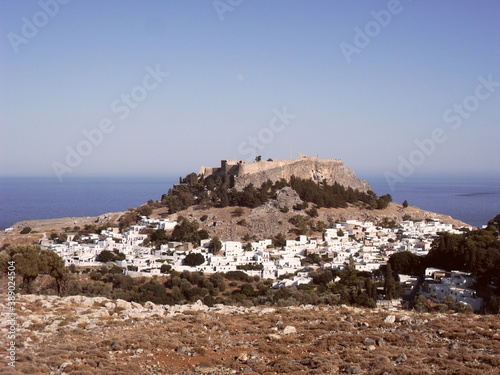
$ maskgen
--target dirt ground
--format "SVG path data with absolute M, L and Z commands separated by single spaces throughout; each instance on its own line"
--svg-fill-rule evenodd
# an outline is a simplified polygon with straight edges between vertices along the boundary
M 38 296 L 29 300 L 21 296 L 17 308 L 18 313 L 17 360 L 15 369 L 5 366 L 1 374 L 78 374 L 82 375 L 119 374 L 343 374 L 407 375 L 448 374 L 480 375 L 497 374 L 500 366 L 500 316 L 485 316 L 470 314 L 421 314 L 392 308 L 388 310 L 324 306 L 278 307 L 223 307 L 219 310 L 204 311 L 184 309 L 175 313 L 162 306 L 149 306 L 150 312 L 139 316 L 111 301 L 89 302 L 83 299 L 77 303 L 66 298 Z

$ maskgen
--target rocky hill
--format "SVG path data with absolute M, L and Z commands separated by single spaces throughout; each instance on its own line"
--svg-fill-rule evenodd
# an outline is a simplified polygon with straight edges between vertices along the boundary
M 8 367 L 5 359 L 6 345 L 2 346 L 1 374 L 76 374 L 83 375 L 116 374 L 347 374 L 406 375 L 455 374 L 480 375 L 497 374 L 500 363 L 500 316 L 416 313 L 392 308 L 371 310 L 344 306 L 256 307 L 231 307 L 219 305 L 210 308 L 200 303 L 180 306 L 162 306 L 148 302 L 142 305 L 121 300 L 75 296 L 61 298 L 52 296 L 20 295 L 17 304 L 16 368 Z M 8 326 L 3 312 L 2 317 L 2 334 L 6 338 Z
M 207 230 L 212 237 L 216 236 L 222 239 L 238 241 L 246 235 L 255 236 L 260 239 L 273 237 L 278 233 L 282 233 L 289 239 L 297 237 L 293 232 L 294 226 L 290 223 L 290 219 L 297 215 L 307 216 L 305 210 L 296 210 L 290 209 L 296 204 L 303 203 L 297 193 L 289 187 L 285 187 L 278 193 L 276 198 L 263 205 L 256 208 L 244 208 L 241 213 L 235 207 L 215 208 L 202 208 L 198 206 L 194 206 L 170 216 L 175 218 L 180 216 L 199 221 L 201 228 Z M 469 225 L 446 215 L 438 214 L 411 206 L 405 208 L 400 204 L 390 203 L 387 208 L 379 210 L 371 210 L 352 205 L 346 208 L 318 208 L 318 217 L 309 219 L 313 227 L 310 235 L 322 238 L 323 233 L 314 230 L 314 224 L 321 222 L 327 224 L 347 220 L 371 221 L 378 224 L 384 220 L 399 222 L 408 216 L 415 220 L 423 220 L 436 218 L 444 222 L 459 226 L 467 226 Z M 165 209 L 157 209 L 154 214 L 161 216 L 165 214 Z M 283 212 L 282 207 L 290 207 L 289 212 Z M 207 219 L 203 221 L 199 220 L 206 215 Z
M 321 182 L 325 180 L 330 184 L 336 182 L 341 185 L 365 192 L 371 189 L 367 182 L 357 178 L 352 170 L 345 166 L 341 159 L 322 159 L 299 154 L 298 158 L 294 160 L 270 160 L 265 161 L 261 160 L 253 162 L 222 160 L 220 168 L 201 167 L 199 174 L 205 177 L 210 175 L 231 177 L 236 188 L 241 189 L 251 183 L 255 186 L 260 186 L 266 181 L 270 179 L 273 183 L 283 178 L 288 181 L 293 176 L 304 179 L 311 179 L 317 182 Z

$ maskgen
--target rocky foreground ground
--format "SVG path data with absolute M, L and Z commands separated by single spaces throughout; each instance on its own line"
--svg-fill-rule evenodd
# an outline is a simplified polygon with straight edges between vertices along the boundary
M 464 314 L 423 314 L 393 309 L 362 309 L 344 306 L 256 307 L 233 307 L 218 305 L 210 308 L 200 303 L 181 306 L 165 306 L 148 303 L 143 305 L 98 297 L 92 298 L 76 296 L 59 298 L 54 296 L 20 295 L 17 305 L 16 367 L 12 369 L 4 361 L 6 345 L 2 345 L 2 374 L 281 374 L 468 374 L 498 374 L 500 365 L 500 316 Z M 2 307 L 2 337 L 6 337 L 6 308 Z

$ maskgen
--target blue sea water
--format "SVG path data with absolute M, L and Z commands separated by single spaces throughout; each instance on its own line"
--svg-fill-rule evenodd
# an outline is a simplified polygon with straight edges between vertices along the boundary
M 56 178 L 46 177 L 29 178 L 9 177 L 0 177 L 0 230 L 4 229 L 21 220 L 58 218 L 63 217 L 97 216 L 105 213 L 123 211 L 146 203 L 149 199 L 160 200 L 162 194 L 166 193 L 171 186 L 178 181 L 178 177 L 148 178 L 66 178 L 60 183 Z
M 366 178 L 373 190 L 378 195 L 390 193 L 394 202 L 401 203 L 406 199 L 410 205 L 434 212 L 447 215 L 479 228 L 500 213 L 500 178 L 494 178 L 488 179 L 482 178 L 410 178 L 396 185 L 392 192 L 384 178 Z
M 67 178 L 60 182 L 54 178 L 34 178 L 0 177 L 0 230 L 10 226 L 17 221 L 33 219 L 43 219 L 63 217 L 94 216 L 110 212 L 122 211 L 146 203 L 149 199 L 158 200 L 172 185 L 178 181 L 178 177 L 153 178 Z M 394 192 L 389 188 L 384 178 L 365 178 L 371 185 L 374 191 L 379 195 L 390 193 L 394 202 L 401 203 L 406 200 L 412 205 L 435 212 L 449 215 L 475 226 L 481 226 L 500 213 L 500 179 L 462 179 L 444 178 L 410 179 L 396 185 Z

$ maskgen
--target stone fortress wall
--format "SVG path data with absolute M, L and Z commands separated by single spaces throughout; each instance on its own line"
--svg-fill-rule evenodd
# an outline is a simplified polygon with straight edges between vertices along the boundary
M 206 177 L 210 175 L 219 176 L 229 176 L 237 189 L 241 189 L 252 182 L 255 186 L 259 186 L 269 179 L 274 182 L 283 178 L 288 181 L 292 175 L 305 179 L 312 179 L 319 182 L 325 180 L 332 185 L 335 181 L 342 185 L 363 191 L 367 191 L 371 189 L 367 182 L 356 177 L 353 171 L 345 166 L 341 159 L 322 159 L 299 154 L 298 158 L 293 160 L 282 159 L 278 160 L 248 162 L 235 160 L 221 160 L 221 168 L 213 167 L 201 167 L 199 173 L 200 176 Z

